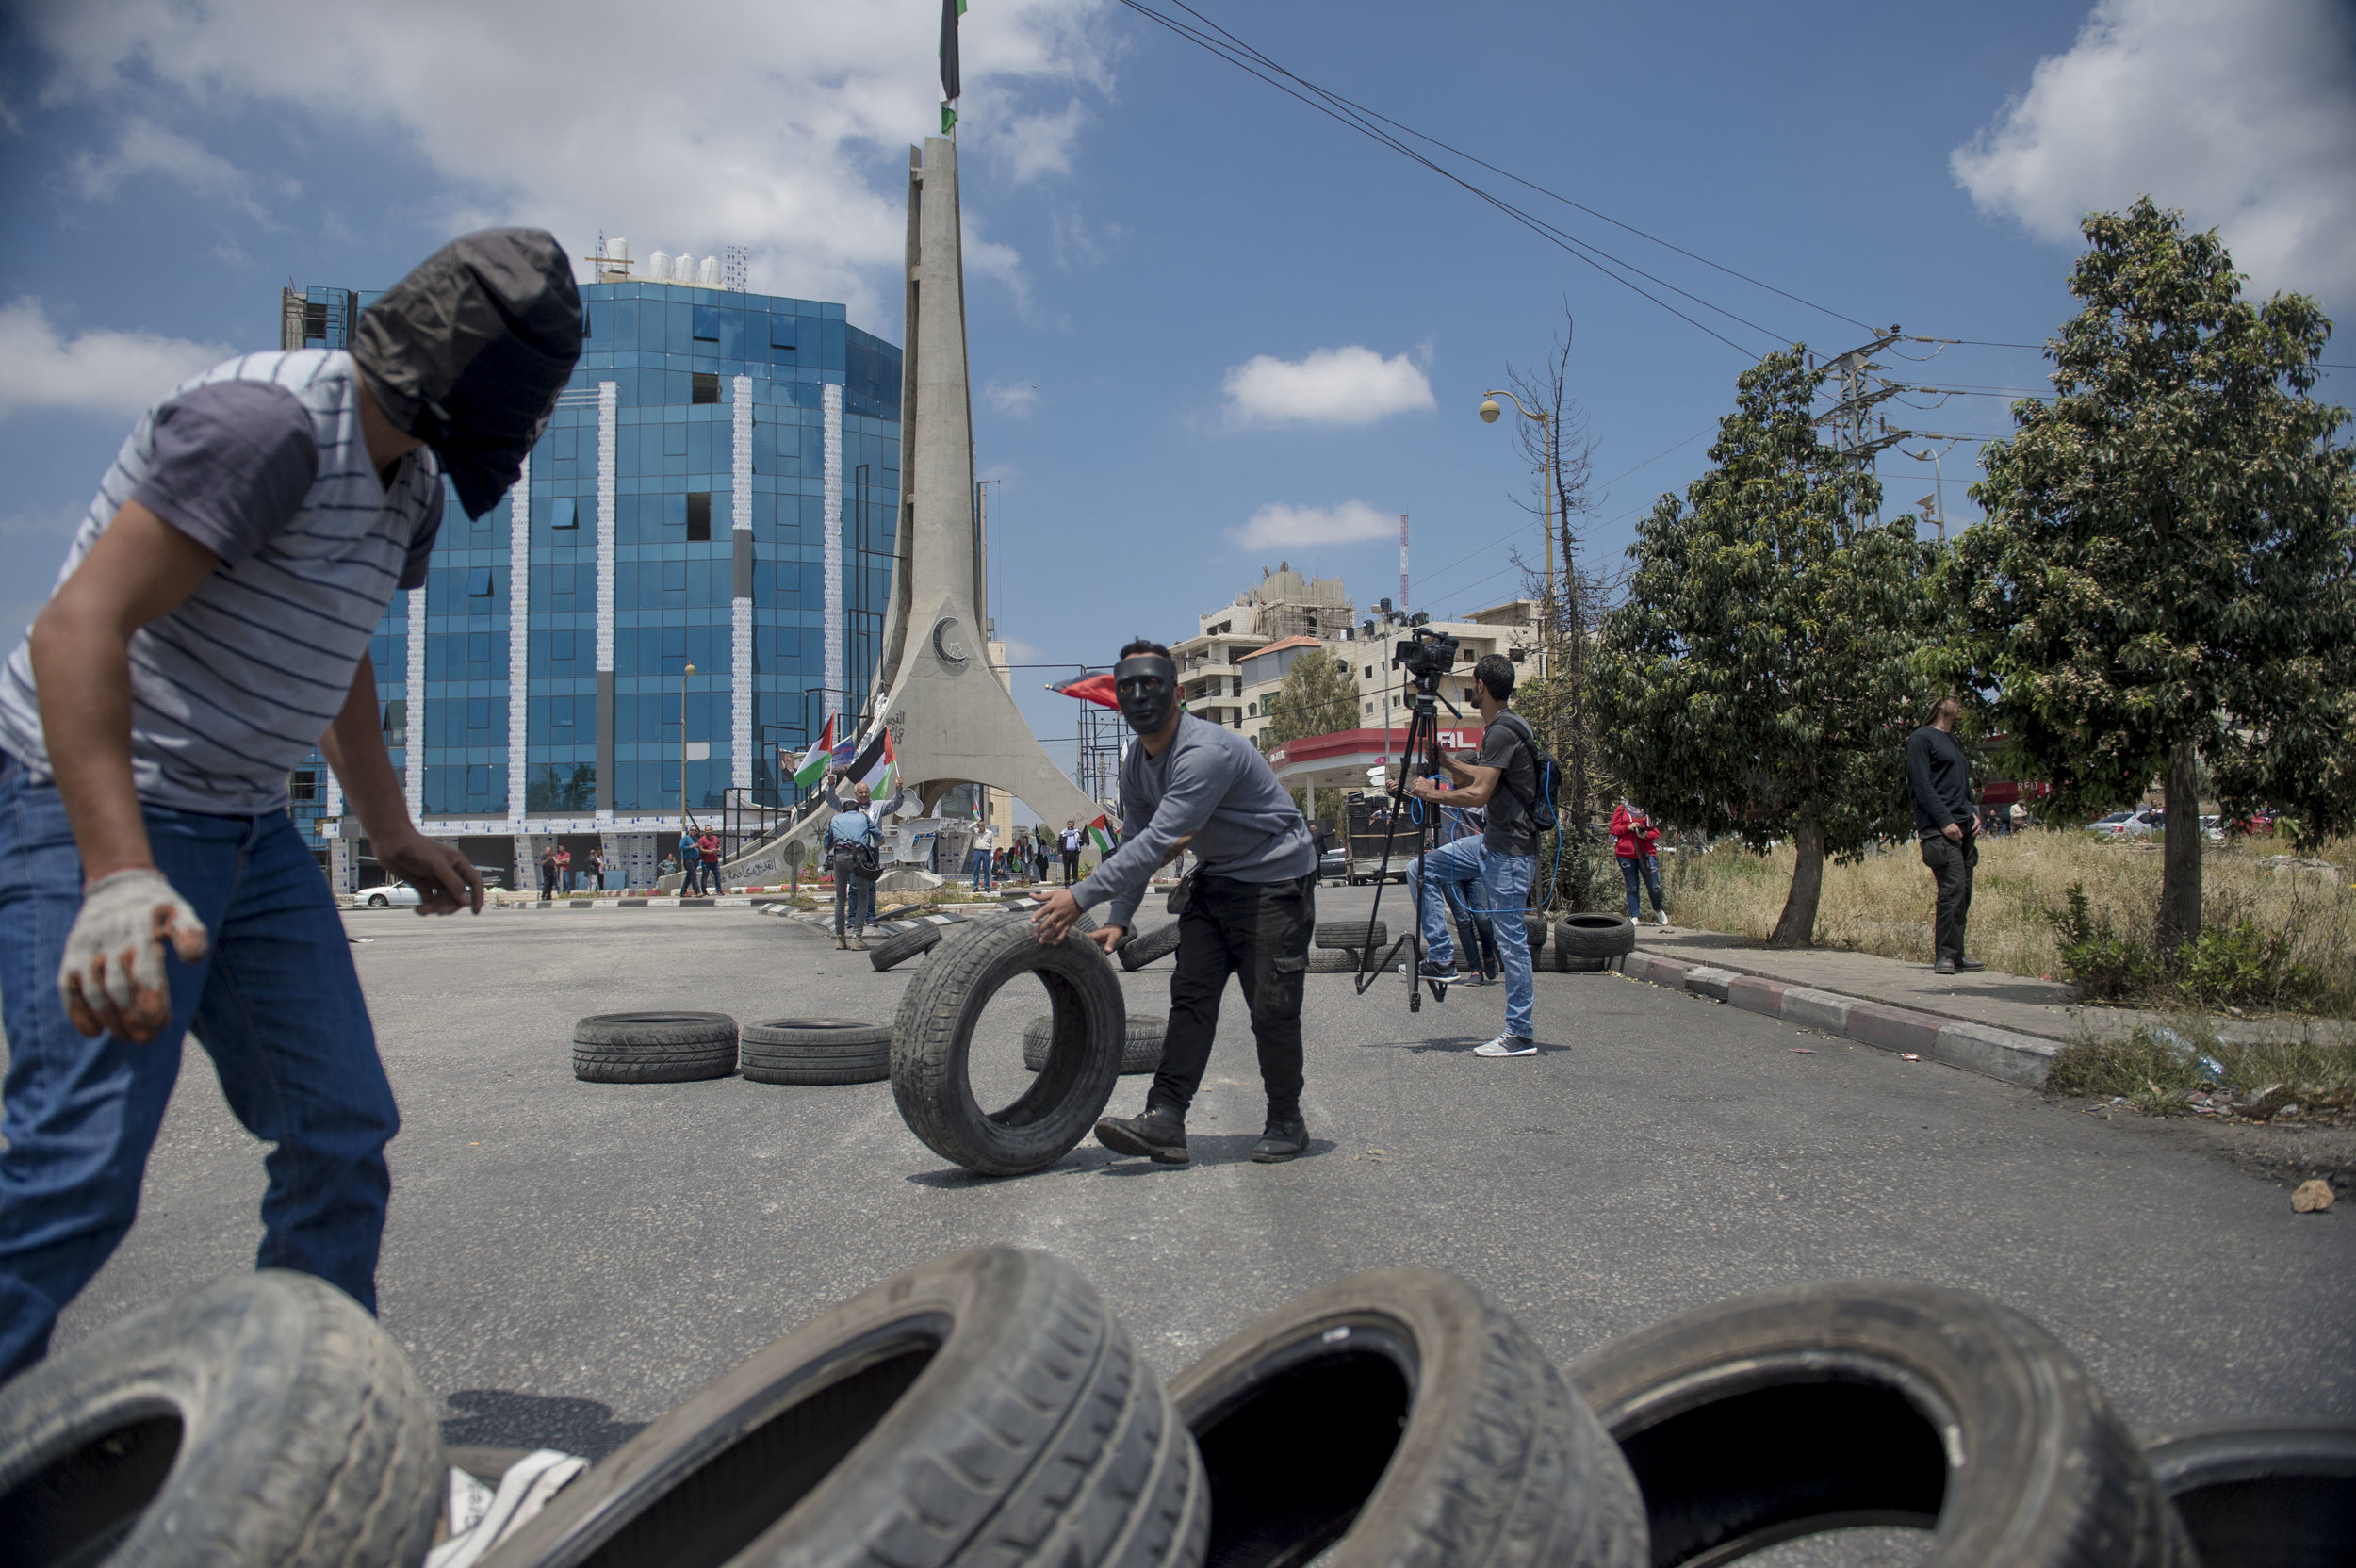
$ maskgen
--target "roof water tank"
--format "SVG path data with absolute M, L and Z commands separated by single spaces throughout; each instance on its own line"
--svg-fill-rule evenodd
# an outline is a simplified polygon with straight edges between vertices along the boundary
M 611 237 L 606 239 L 605 253 L 609 259 L 627 262 L 630 254 L 629 241 L 626 237 Z
M 697 282 L 709 286 L 717 286 L 722 282 L 721 270 L 721 258 L 716 255 L 706 255 L 700 263 Z
M 652 253 L 648 260 L 646 274 L 649 279 L 666 281 L 671 278 L 671 257 L 667 252 L 658 249 Z
M 673 259 L 673 276 L 675 280 L 683 283 L 693 283 L 695 279 L 695 259 L 691 253 L 681 253 Z

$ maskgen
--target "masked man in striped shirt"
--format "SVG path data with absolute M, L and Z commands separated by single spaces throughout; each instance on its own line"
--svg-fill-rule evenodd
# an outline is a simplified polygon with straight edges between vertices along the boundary
M 420 890 L 422 914 L 482 908 L 483 882 L 454 845 L 426 840 L 411 821 L 381 732 L 369 642 L 394 592 L 422 586 L 449 482 L 469 516 L 482 516 L 515 482 L 580 354 L 581 303 L 564 253 L 546 232 L 504 229 L 463 237 L 426 261 L 362 315 L 352 350 L 247 354 L 205 372 L 148 411 L 121 449 L 74 540 L 51 598 L 0 673 L 0 990 L 10 1054 L 0 1170 L 0 1379 L 41 1357 L 57 1315 L 106 1260 L 134 1221 L 143 1174 L 191 1027 L 209 1055 L 230 1108 L 269 1145 L 258 1266 L 303 1270 L 336 1285 L 370 1310 L 398 1116 L 331 890 L 286 811 L 287 771 L 316 745 L 326 754 L 383 866 Z

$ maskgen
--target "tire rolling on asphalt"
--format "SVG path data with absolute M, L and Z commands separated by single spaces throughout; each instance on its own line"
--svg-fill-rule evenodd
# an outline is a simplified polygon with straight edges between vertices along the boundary
M 1212 1497 L 1208 1568 L 1298 1568 L 1315 1557 L 1326 1568 L 1641 1568 L 1647 1560 L 1644 1508 L 1627 1462 L 1601 1427 L 1513 1320 L 1472 1286 L 1446 1273 L 1398 1267 L 1345 1279 L 1297 1298 L 1218 1346 L 1172 1381 L 1170 1396 L 1199 1446 Z
M 1201 1568 L 1209 1498 L 1195 1448 L 1159 1383 L 1096 1292 L 1069 1266 L 1043 1252 L 992 1246 L 936 1259 L 888 1280 L 820 1315 L 708 1384 L 569 1487 L 494 1555 L 499 1568 L 697 1564 L 807 1568 Z
M 1127 1034 L 1125 1008 L 1117 976 L 1103 951 L 1074 929 L 1056 944 L 1039 944 L 1027 920 L 975 921 L 953 929 L 905 991 L 893 1027 L 891 1062 L 894 1096 L 905 1121 L 923 1142 L 941 1156 L 983 1175 L 1016 1175 L 1043 1168 L 1058 1161 L 1086 1136 L 1110 1099 Z M 985 1112 L 973 1096 L 968 1057 L 975 1024 L 991 999 L 1009 980 L 1035 974 L 1047 989 L 1055 1035 L 1045 1062 L 1024 1094 L 997 1112 Z
M 588 1082 L 625 1084 L 695 1081 L 727 1077 L 736 1070 L 738 1054 L 737 1025 L 729 1015 L 715 1012 L 678 1011 L 620 1013 L 586 1016 L 577 1022 L 573 1036 L 573 1066 L 576 1078 Z
M 2145 1449 L 2156 1479 L 2177 1508 L 2205 1568 L 2343 1568 L 2356 1561 L 2356 1424 L 2284 1422 L 2203 1426 L 2165 1434 Z
M 19 1374 L 0 1389 L 0 1561 L 33 1564 L 107 1564 L 111 1568 L 415 1568 L 431 1544 L 447 1475 L 432 1400 L 397 1347 L 362 1307 L 311 1275 L 272 1270 L 233 1278 L 135 1311 Z
M 1569 1368 L 1571 1380 L 1624 1450 L 1645 1497 L 1655 1565 L 1724 1562 L 1792 1537 L 1861 1525 L 1908 1525 L 1934 1532 L 1926 1563 L 1941 1568 L 2194 1568 L 2199 1560 L 2141 1451 L 2090 1378 L 2057 1341 L 2025 1317 L 1969 1293 L 1907 1283 L 1834 1282 L 1768 1291 L 1703 1308 L 1605 1345 Z

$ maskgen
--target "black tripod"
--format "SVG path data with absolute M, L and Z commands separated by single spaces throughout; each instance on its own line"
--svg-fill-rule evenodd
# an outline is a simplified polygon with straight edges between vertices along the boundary
M 1372 960 L 1371 930 L 1379 912 L 1392 853 L 1403 819 L 1414 811 L 1414 857 L 1418 859 L 1425 853 L 1427 837 L 1436 834 L 1439 808 L 1408 794 L 1407 786 L 1416 774 L 1434 775 L 1441 773 L 1437 723 L 1437 677 L 1416 674 L 1411 713 L 1398 768 L 1389 789 L 1394 803 L 1376 879 L 1376 897 L 1355 987 L 1362 996 L 1383 970 L 1388 969 L 1403 950 L 1407 954 L 1410 1011 L 1420 1011 L 1421 992 L 1418 982 L 1429 986 L 1434 1002 L 1445 1002 L 1447 982 L 1422 976 L 1422 923 L 1425 903 L 1430 895 L 1429 878 L 1417 877 L 1414 902 L 1414 925 L 1410 934 L 1392 945 L 1380 960 Z

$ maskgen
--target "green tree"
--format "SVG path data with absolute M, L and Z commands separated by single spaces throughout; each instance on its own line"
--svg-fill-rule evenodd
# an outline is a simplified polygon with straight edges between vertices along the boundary
M 2356 816 L 2356 527 L 2350 448 L 2332 441 L 2349 416 L 2309 396 L 2331 325 L 2312 299 L 2284 293 L 2253 306 L 2215 232 L 2185 234 L 2181 213 L 2157 209 L 2146 196 L 2125 214 L 2090 214 L 2070 286 L 2084 307 L 2048 345 L 2055 399 L 2014 405 L 2016 434 L 1986 449 L 1987 481 L 1972 489 L 1988 518 L 1961 537 L 1952 564 L 1963 607 L 1962 648 L 1974 683 L 1995 691 L 1991 727 L 2006 734 L 2015 765 L 2053 784 L 2061 808 L 2104 808 L 2131 798 L 2162 775 L 2175 830 L 2167 834 L 2158 939 L 2168 952 L 2200 932 L 2199 768 L 2204 761 L 2228 816 L 2262 803 L 2292 808 L 2315 830 L 2341 830 Z
M 1355 685 L 1347 663 L 1329 650 L 1321 647 L 1296 654 L 1279 691 L 1266 707 L 1271 720 L 1259 738 L 1263 748 L 1308 736 L 1326 734 L 1355 727 L 1359 707 Z
M 1738 408 L 1722 420 L 1709 472 L 1690 485 L 1685 499 L 1664 494 L 1639 531 L 1626 600 L 1607 616 L 1590 668 L 1589 701 L 1599 751 L 1626 788 L 1669 827 L 1740 835 L 1756 850 L 1787 837 L 1798 847 L 1794 874 L 1771 945 L 1800 946 L 1811 941 L 1826 855 L 1853 859 L 1874 835 L 1906 822 L 1902 742 L 1935 694 L 1925 648 L 1939 619 L 1923 590 L 1936 549 L 1916 540 L 1913 516 L 1877 523 L 1880 490 L 1868 466 L 1819 442 L 1811 405 L 1825 377 L 1798 348 L 1765 357 L 1738 380 Z

